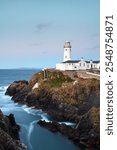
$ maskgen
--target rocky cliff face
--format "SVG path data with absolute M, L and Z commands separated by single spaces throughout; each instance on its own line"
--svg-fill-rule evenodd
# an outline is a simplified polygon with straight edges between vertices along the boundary
M 46 71 L 42 71 L 39 73 L 35 74 L 29 82 L 25 81 L 16 81 L 7 88 L 6 94 L 12 96 L 12 99 L 16 102 L 26 104 L 29 106 L 33 106 L 37 108 L 41 108 L 42 110 L 46 112 L 53 117 L 59 120 L 67 120 L 76 122 L 77 126 L 78 127 L 76 127 L 79 139 L 77 142 L 81 140 L 82 138 L 82 144 L 87 145 L 89 143 L 95 145 L 99 145 L 99 111 L 100 99 L 99 101 L 100 93 L 100 84 L 99 80 L 93 79 L 84 79 L 72 74 L 73 79 L 65 73 L 59 71 L 53 70 L 44 70 Z M 41 123 L 41 125 L 45 126 L 46 122 L 45 124 Z M 95 140 L 91 141 L 93 140 L 91 139 L 97 139 Z
M 100 145 L 99 136 L 99 109 L 98 109 L 95 107 L 94 107 L 85 115 L 87 116 L 83 116 L 78 123 L 75 128 L 68 126 L 67 126 L 64 124 L 60 124 L 54 121 L 53 122 L 49 122 L 41 121 L 41 119 L 38 123 L 39 125 L 46 128 L 54 133 L 59 132 L 64 135 L 68 137 L 71 140 L 77 145 L 85 146 L 85 147 L 89 148 L 89 149 L 93 147 L 95 150 L 99 150 Z M 95 119 L 95 115 L 94 117 L 95 114 L 97 119 Z
M 24 146 L 24 145 L 20 143 L 19 138 L 19 132 L 20 128 L 19 125 L 16 124 L 15 119 L 13 115 L 13 114 L 8 115 L 10 116 L 4 116 L 2 112 L 1 111 L 0 109 L 0 150 L 26 150 L 26 146 Z

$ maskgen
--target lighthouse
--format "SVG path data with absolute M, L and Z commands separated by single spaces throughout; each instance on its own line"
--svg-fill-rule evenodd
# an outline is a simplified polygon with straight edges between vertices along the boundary
M 100 62 L 99 60 L 95 61 L 84 60 L 82 57 L 80 60 L 72 60 L 71 57 L 71 46 L 70 42 L 66 41 L 65 40 L 64 47 L 64 55 L 63 62 L 56 64 L 56 69 L 59 70 L 64 70 L 62 71 L 69 70 L 78 70 L 76 71 L 81 70 L 85 70 L 89 69 L 100 70 Z
M 64 57 L 63 61 L 65 62 L 66 61 L 71 60 L 71 47 L 70 42 L 66 41 L 65 40 L 64 49 Z

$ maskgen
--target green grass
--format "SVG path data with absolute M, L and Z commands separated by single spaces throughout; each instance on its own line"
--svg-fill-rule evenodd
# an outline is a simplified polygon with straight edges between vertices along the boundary
M 48 80 L 44 81 L 45 83 L 50 85 L 52 87 L 61 87 L 63 83 L 68 83 L 74 81 L 72 79 L 68 77 L 66 78 L 59 76 L 61 77 L 59 77 L 55 76 L 57 77 L 50 79 L 46 79 Z
M 42 84 L 46 84 L 51 87 L 61 87 L 63 83 L 69 83 L 73 81 L 69 76 L 63 74 L 62 72 L 54 70 L 55 71 L 47 70 L 45 71 L 46 73 L 46 78 L 44 78 L 44 71 L 42 71 L 41 72 L 34 75 L 33 78 L 35 78 L 39 83 L 40 81 L 44 83 Z

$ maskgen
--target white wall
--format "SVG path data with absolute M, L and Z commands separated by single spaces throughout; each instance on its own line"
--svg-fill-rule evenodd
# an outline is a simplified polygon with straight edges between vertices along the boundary
M 100 63 L 93 63 L 92 65 L 93 67 L 91 68 L 96 69 L 100 69 Z
M 60 64 L 56 64 L 56 69 L 61 70 L 65 70 L 65 65 L 62 63 L 58 63 Z
M 70 60 L 71 60 L 71 48 L 64 48 L 64 61 L 63 59 L 64 62 Z
M 100 63 L 97 64 L 97 69 L 100 69 Z
M 78 62 L 79 69 L 83 70 L 87 69 L 87 63 L 83 60 L 82 60 Z
M 87 63 L 83 60 L 82 60 L 77 63 L 64 63 L 56 64 L 56 69 L 61 70 L 82 70 L 91 69 L 91 65 L 93 69 L 100 69 L 100 63 L 96 64 L 98 63 L 93 63 L 93 65 L 90 61 L 90 63 Z

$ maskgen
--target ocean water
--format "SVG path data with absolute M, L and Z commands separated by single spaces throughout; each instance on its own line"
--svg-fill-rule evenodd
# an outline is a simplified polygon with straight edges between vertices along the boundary
M 30 80 L 32 75 L 40 70 L 33 69 L 35 70 L 21 70 L 16 69 L 18 70 L 0 70 L 0 109 L 2 110 L 5 115 L 10 115 L 8 114 L 13 113 L 15 117 L 16 121 L 21 127 L 20 136 L 21 142 L 22 142 L 27 145 L 28 149 L 29 150 L 81 150 L 81 148 L 77 147 L 69 140 L 64 136 L 59 133 L 53 133 L 42 127 L 40 127 L 37 123 L 37 121 L 41 119 L 42 120 L 51 121 L 52 118 L 45 113 L 41 110 L 37 110 L 32 108 L 30 108 L 25 105 L 20 105 L 16 103 L 13 102 L 9 96 L 5 96 L 4 94 L 7 88 L 13 81 L 20 80 Z M 69 125 L 72 125 L 72 123 L 67 122 L 63 122 Z

